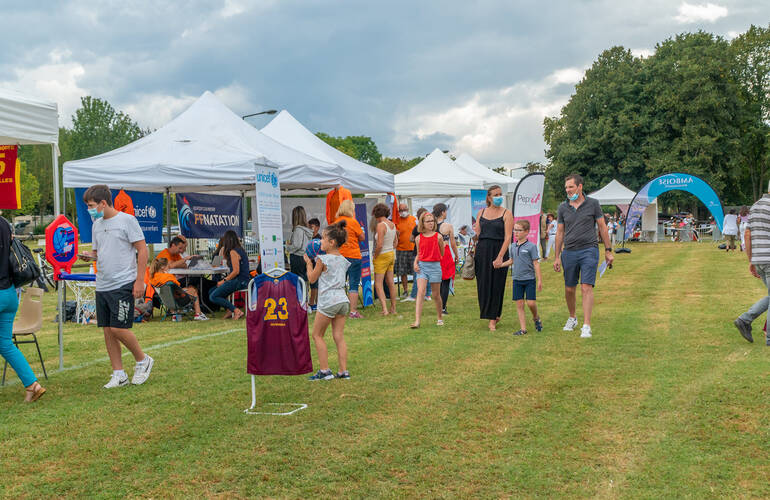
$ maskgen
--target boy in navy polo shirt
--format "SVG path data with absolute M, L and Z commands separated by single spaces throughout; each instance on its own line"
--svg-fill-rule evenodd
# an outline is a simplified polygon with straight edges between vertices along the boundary
M 514 241 L 509 248 L 509 259 L 501 264 L 505 267 L 513 265 L 513 299 L 516 303 L 518 316 L 521 328 L 513 334 L 518 336 L 527 334 L 526 325 L 525 299 L 533 317 L 535 327 L 537 331 L 542 331 L 542 323 L 537 311 L 536 296 L 536 291 L 542 291 L 542 277 L 538 257 L 538 247 L 527 239 L 530 229 L 530 223 L 526 220 L 519 220 L 514 223 Z

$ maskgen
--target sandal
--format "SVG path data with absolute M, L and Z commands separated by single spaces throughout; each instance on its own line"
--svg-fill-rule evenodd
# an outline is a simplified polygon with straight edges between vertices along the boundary
M 513 333 L 514 336 L 518 336 L 525 335 L 528 333 L 527 330 L 521 330 L 521 329 Z
M 418 329 L 420 325 L 419 323 L 414 323 L 409 326 L 410 329 Z
M 441 320 L 437 320 L 436 325 L 439 326 L 444 326 L 444 321 L 440 319 Z
M 35 382 L 30 389 L 26 389 L 25 402 L 30 403 L 37 401 L 47 390 L 37 382 Z
M 243 317 L 244 316 L 244 312 L 239 309 L 235 309 L 235 310 L 233 313 L 232 318 L 233 320 L 237 320 Z

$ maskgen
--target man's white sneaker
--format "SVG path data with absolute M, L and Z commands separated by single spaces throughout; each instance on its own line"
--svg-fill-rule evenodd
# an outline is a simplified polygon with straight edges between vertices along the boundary
M 592 333 L 591 328 L 589 325 L 584 324 L 581 329 L 581 333 L 580 338 L 590 338 L 592 337 Z
M 565 327 L 564 325 L 563 330 L 564 331 L 573 331 L 575 327 L 576 327 L 578 323 L 577 318 L 571 317 L 566 321 Z
M 154 363 L 154 359 L 147 355 L 144 361 L 136 364 L 135 369 L 134 375 L 132 378 L 131 383 L 135 385 L 139 385 L 144 383 L 149 377 Z
M 129 380 L 127 376 L 121 379 L 118 375 L 113 374 L 110 379 L 108 383 L 103 386 L 106 389 L 121 387 L 129 385 Z

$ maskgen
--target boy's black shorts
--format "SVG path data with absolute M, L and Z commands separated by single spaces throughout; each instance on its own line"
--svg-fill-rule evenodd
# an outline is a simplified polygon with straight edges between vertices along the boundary
M 134 304 L 133 289 L 134 283 L 133 281 L 117 289 L 103 292 L 95 291 L 95 301 L 97 321 L 98 327 L 110 327 L 128 329 L 132 327 L 134 320 Z

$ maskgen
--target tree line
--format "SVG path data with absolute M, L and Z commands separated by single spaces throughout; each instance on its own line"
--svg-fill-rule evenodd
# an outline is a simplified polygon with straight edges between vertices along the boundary
M 746 32 L 730 41 L 707 32 L 683 33 L 659 43 L 650 57 L 636 57 L 626 48 L 618 46 L 603 51 L 585 74 L 559 116 L 544 118 L 547 184 L 555 196 L 563 199 L 563 178 L 570 173 L 581 173 L 586 179 L 586 193 L 598 189 L 614 178 L 636 191 L 654 177 L 671 171 L 697 175 L 711 184 L 725 205 L 749 205 L 766 192 L 770 152 L 770 28 L 751 26 Z M 666 203 L 693 206 L 696 200 L 683 193 L 666 194 Z

